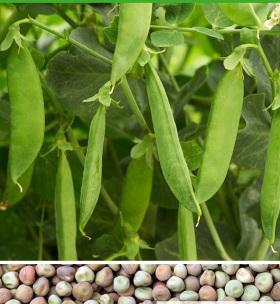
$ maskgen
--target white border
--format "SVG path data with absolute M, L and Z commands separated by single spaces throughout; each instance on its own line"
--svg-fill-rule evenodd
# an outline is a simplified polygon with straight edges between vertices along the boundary
M 76 265 L 83 264 L 175 264 L 199 264 L 203 265 L 214 264 L 242 264 L 240 265 L 249 264 L 280 264 L 280 261 L 224 261 L 190 261 L 186 260 L 166 261 L 125 261 L 120 260 L 118 261 L 103 261 L 89 260 L 65 261 L 61 260 L 57 261 L 51 261 L 45 260 L 41 261 L 31 260 L 33 261 L 17 260 L 18 261 L 10 260 L 0 261 L 0 264 L 4 265 L 9 264 L 63 264 L 67 265 L 72 264 L 78 264 Z

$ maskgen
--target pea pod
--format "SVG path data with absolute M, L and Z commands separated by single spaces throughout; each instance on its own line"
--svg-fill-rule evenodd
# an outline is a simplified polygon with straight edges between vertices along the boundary
M 190 172 L 184 158 L 183 152 L 179 140 L 176 126 L 166 92 L 157 73 L 150 63 L 145 66 L 146 80 L 146 84 L 149 102 L 156 139 L 157 148 L 160 162 L 164 177 L 167 183 L 177 199 L 181 203 L 188 209 L 201 215 L 201 210 L 198 202 L 195 196 L 191 181 Z
M 132 159 L 127 170 L 121 200 L 120 209 L 124 223 L 128 223 L 133 230 L 133 231 L 137 232 L 140 228 L 143 221 L 150 201 L 151 192 L 152 188 L 153 172 L 153 167 L 147 164 L 146 158 L 143 156 L 138 159 Z
M 265 236 L 272 245 L 275 240 L 275 233 L 277 221 L 279 216 L 280 206 L 280 175 L 279 177 L 280 168 L 280 108 L 272 112 L 272 121 L 269 139 L 267 155 L 265 166 L 264 174 L 263 183 L 261 191 L 261 215 L 262 225 Z M 277 88 L 279 94 L 280 90 L 280 78 L 278 74 L 278 79 L 275 83 L 275 88 Z
M 74 189 L 71 170 L 66 156 L 65 151 L 60 151 L 60 156 L 58 168 L 56 177 L 55 200 L 56 235 L 57 237 L 58 252 L 60 260 L 77 260 L 76 243 L 76 232 L 77 228 L 76 221 L 76 206 Z
M 148 34 L 151 20 L 152 8 L 152 3 L 121 3 L 120 6 L 120 10 L 118 28 L 118 32 L 117 41 L 114 54 L 112 66 L 111 77 L 111 81 L 113 85 L 125 75 L 128 71 L 135 63 L 143 47 Z
M 100 105 L 91 123 L 89 134 L 88 147 L 85 160 L 84 167 L 81 191 L 80 204 L 80 213 L 79 228 L 82 234 L 85 235 L 84 229 L 90 218 L 94 210 L 98 200 L 101 188 L 102 170 L 102 162 L 103 148 L 105 133 L 105 127 L 106 109 L 104 105 Z
M 243 76 L 241 67 L 239 64 L 236 68 L 230 71 L 226 72 L 220 81 L 210 111 L 208 123 L 204 150 L 201 165 L 199 170 L 197 186 L 197 197 L 200 202 L 206 201 L 216 193 L 224 181 L 229 167 L 237 135 L 242 108 L 244 91 L 243 84 Z
M 40 151 L 44 137 L 44 110 L 43 95 L 38 72 L 36 66 L 28 49 L 24 47 L 20 49 L 14 44 L 9 55 L 7 71 L 9 96 L 10 100 L 10 116 L 11 124 L 9 158 L 9 173 L 12 181 L 17 185 L 19 179 L 28 169 L 34 161 Z

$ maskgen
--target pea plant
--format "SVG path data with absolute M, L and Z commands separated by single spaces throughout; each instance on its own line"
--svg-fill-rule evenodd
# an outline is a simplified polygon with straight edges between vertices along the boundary
M 0 254 L 2 259 L 119 260 L 241 260 L 279 260 L 280 232 L 277 222 L 280 209 L 280 27 L 280 4 L 136 4 L 38 4 L 0 5 L 0 154 Z

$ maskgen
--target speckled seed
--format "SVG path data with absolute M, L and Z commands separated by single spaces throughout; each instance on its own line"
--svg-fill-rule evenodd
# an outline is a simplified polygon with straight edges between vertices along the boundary
M 217 294 L 217 300 L 219 301 L 223 300 L 226 296 L 225 292 L 223 288 L 219 288 L 216 290 Z
M 273 283 L 272 275 L 271 274 L 267 272 L 262 272 L 264 273 L 259 273 L 255 278 L 255 285 L 261 292 L 266 293 L 270 291 L 272 289 Z
M 177 276 L 183 279 L 185 279 L 187 276 L 187 269 L 185 265 L 183 264 L 177 264 L 174 266 L 174 270 L 173 271 L 175 276 Z
M 21 301 L 23 303 L 29 303 L 33 297 L 33 290 L 30 286 L 22 284 L 17 288 L 15 296 L 17 300 Z
M 215 287 L 218 288 L 223 288 L 230 279 L 229 275 L 222 271 L 216 271 L 215 274 Z
M 137 270 L 139 266 L 138 264 L 123 264 L 121 265 L 123 270 L 128 274 L 130 275 L 134 274 Z
M 21 304 L 21 302 L 15 299 L 12 299 L 8 301 L 4 304 Z
M 200 285 L 203 286 L 205 285 L 214 286 L 215 282 L 215 273 L 211 270 L 204 270 L 204 271 L 201 276 L 200 279 Z
M 75 278 L 77 282 L 90 282 L 90 283 L 94 281 L 95 274 L 94 273 L 88 266 L 82 266 L 78 268 L 75 274 Z
M 134 294 L 135 288 L 131 283 L 129 287 L 125 292 L 119 292 L 118 294 L 121 296 L 132 296 Z
M 47 295 L 49 291 L 50 287 L 48 279 L 44 277 L 41 277 L 37 279 L 33 285 L 33 289 L 35 294 L 40 297 L 43 297 Z
M 94 300 L 88 300 L 83 303 L 85 304 L 98 304 L 98 301 Z
M 33 299 L 30 303 L 31 304 L 47 304 L 47 303 L 44 297 L 37 297 Z
M 5 286 L 9 289 L 17 288 L 19 284 L 18 273 L 14 271 L 9 271 L 11 272 L 6 272 L 2 277 L 2 281 Z
M 147 272 L 140 270 L 135 273 L 133 281 L 134 285 L 137 287 L 143 286 L 144 287 L 148 286 L 152 284 L 152 279 L 151 275 Z
M 149 287 L 139 287 L 135 289 L 135 296 L 138 300 L 142 301 L 147 300 L 151 300 L 152 298 L 152 289 Z
M 124 276 L 119 276 L 115 277 L 113 281 L 113 285 L 114 291 L 119 292 L 123 292 L 127 291 L 130 285 L 130 282 L 128 278 Z
M 200 285 L 198 277 L 192 276 L 188 276 L 185 280 L 185 286 L 186 290 L 198 291 L 200 287 Z
M 216 291 L 213 287 L 209 286 L 202 286 L 199 291 L 199 297 L 200 301 L 216 301 L 217 299 L 217 295 Z
M 160 281 L 166 281 L 171 277 L 172 273 L 171 267 L 168 265 L 164 265 L 165 264 L 161 265 L 158 265 L 156 269 L 155 274 L 156 278 Z
M 48 299 L 48 304 L 61 304 L 62 302 L 62 300 L 56 295 L 53 294 L 49 296 Z
M 268 264 L 249 264 L 249 266 L 253 271 L 258 272 L 265 272 L 268 268 Z
M 134 297 L 128 296 L 121 296 L 120 298 L 119 296 L 118 303 L 119 304 L 136 304 L 136 299 L 135 301 Z
M 262 296 L 259 300 L 260 301 L 273 301 L 273 300 L 270 296 L 264 295 L 266 296 Z
M 104 269 L 99 270 L 96 274 L 95 283 L 99 286 L 104 287 L 102 288 L 109 286 L 113 283 L 113 273 L 111 269 L 112 268 L 106 267 L 102 268 Z
M 258 289 L 255 285 L 248 285 L 246 286 L 245 286 L 243 294 L 241 298 L 242 301 L 255 301 L 259 300 L 260 296 L 260 293 Z
M 241 282 L 237 280 L 231 280 L 226 284 L 225 288 L 225 292 L 227 296 L 230 296 L 234 298 L 238 298 L 242 295 L 243 291 L 243 286 Z
M 280 301 L 280 283 L 275 283 L 273 287 L 271 293 L 272 298 L 277 301 Z
M 198 293 L 194 291 L 190 291 L 190 290 L 188 291 L 182 291 L 184 292 L 180 293 L 179 298 L 181 301 L 197 301 L 199 297 Z
M 217 264 L 203 264 L 202 266 L 203 270 L 215 270 L 219 268 L 219 265 Z
M 102 304 L 113 304 L 114 302 L 108 294 L 105 294 L 101 295 L 101 296 L 99 300 L 99 303 Z
M 275 283 L 276 282 L 280 282 L 280 269 L 272 269 L 270 272 Z
M 55 271 L 56 271 L 54 266 L 49 264 L 38 264 L 37 266 L 36 264 L 35 270 L 36 268 L 36 272 L 38 276 L 43 276 L 47 278 L 49 278 L 55 275 Z
M 72 292 L 72 285 L 68 282 L 64 281 L 60 281 L 56 286 L 56 291 L 58 295 L 63 297 L 68 296 L 70 296 Z
M 76 271 L 74 267 L 68 266 L 59 266 L 56 271 L 58 276 L 60 280 L 68 282 L 72 282 L 74 280 L 74 276 Z
M 176 292 L 180 292 L 184 289 L 185 285 L 183 280 L 180 278 L 176 276 L 171 276 L 173 277 L 169 278 L 166 284 L 166 285 L 171 291 Z
M 34 281 L 35 283 L 36 275 L 35 270 L 33 266 L 27 265 L 29 266 L 25 266 L 20 270 L 19 274 L 19 278 L 22 283 L 26 285 L 33 285 Z
M 0 288 L 0 303 L 4 303 L 11 299 L 12 297 L 12 293 L 6 288 Z
M 109 267 L 114 271 L 119 271 L 121 267 L 121 265 L 119 264 L 108 264 L 108 268 Z
M 170 299 L 171 298 L 171 294 L 169 290 L 165 285 L 166 284 L 159 284 L 155 286 L 154 285 L 152 292 L 152 296 L 154 300 L 159 301 L 166 301 Z
M 251 268 L 239 268 L 237 272 L 236 273 L 236 279 L 242 282 L 243 283 L 253 283 L 254 281 L 254 277 L 251 270 L 249 269 Z
M 188 264 L 187 267 L 188 274 L 194 276 L 199 276 L 202 272 L 202 268 L 200 264 Z
M 149 273 L 152 274 L 155 272 L 157 265 L 155 264 L 140 264 L 140 269 Z
M 90 283 L 88 282 L 81 282 L 79 283 L 78 283 L 73 286 L 72 293 L 75 299 L 79 301 L 84 301 L 88 300 L 92 297 L 93 293 L 93 289 Z
M 237 270 L 238 270 L 240 265 L 238 264 L 222 264 L 221 267 L 223 271 L 229 275 L 231 275 L 235 274 Z

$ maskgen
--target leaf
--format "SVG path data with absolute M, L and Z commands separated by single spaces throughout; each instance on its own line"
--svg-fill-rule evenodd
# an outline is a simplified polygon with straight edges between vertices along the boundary
M 175 234 L 170 237 L 162 241 L 157 243 L 155 247 L 155 251 L 157 259 L 158 260 L 163 260 L 171 261 L 176 260 L 176 261 L 180 259 L 179 254 L 177 240 L 177 234 Z
M 222 40 L 224 40 L 224 37 L 218 32 L 214 30 L 204 27 L 192 27 L 192 30 L 198 33 L 200 33 L 206 35 L 210 37 L 216 38 Z
M 244 99 L 244 103 L 242 115 L 245 120 L 246 124 L 245 128 L 244 128 L 239 131 L 237 139 L 233 156 L 233 161 L 237 164 L 246 168 L 263 169 L 266 156 L 270 126 L 270 116 L 266 110 L 265 112 L 265 105 L 264 94 L 253 94 L 248 96 Z
M 216 3 L 212 3 L 210 4 L 202 4 L 202 7 L 204 15 L 207 20 L 213 27 L 214 28 L 223 28 L 228 27 L 232 25 L 232 23 L 224 14 Z
M 166 5 L 164 6 L 165 12 L 165 19 L 168 23 L 173 24 L 179 24 L 183 22 L 188 16 L 190 16 L 194 9 L 195 5 L 196 4 L 190 3 L 186 3 L 182 4 L 178 4 Z
M 150 61 L 151 57 L 151 56 L 148 50 L 143 49 L 140 54 L 138 58 L 138 64 L 143 67 Z
M 276 110 L 280 108 L 280 93 L 278 93 L 274 98 L 272 104 L 272 110 Z
M 116 44 L 117 40 L 118 29 L 118 25 L 119 17 L 117 16 L 115 16 L 109 26 L 104 28 L 104 33 L 109 40 L 112 44 Z
M 228 70 L 233 70 L 238 64 L 242 59 L 246 52 L 246 48 L 239 46 L 240 47 L 236 47 L 232 53 L 224 60 L 224 67 Z
M 169 47 L 182 44 L 184 43 L 184 35 L 180 32 L 173 30 L 159 30 L 161 31 L 156 31 L 151 33 L 151 36 L 150 34 L 152 44 L 157 47 Z

